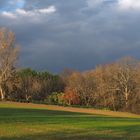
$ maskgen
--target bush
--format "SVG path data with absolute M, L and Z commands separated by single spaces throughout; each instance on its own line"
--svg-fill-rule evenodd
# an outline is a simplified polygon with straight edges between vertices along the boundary
M 46 98 L 48 99 L 45 99 L 45 102 L 48 104 L 61 105 L 65 104 L 64 103 L 64 100 L 63 99 L 64 93 L 59 93 L 55 92 L 53 93 Z

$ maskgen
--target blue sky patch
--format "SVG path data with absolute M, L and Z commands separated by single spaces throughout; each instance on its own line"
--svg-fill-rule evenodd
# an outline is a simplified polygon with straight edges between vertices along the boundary
M 22 9 L 23 8 L 25 4 L 25 0 L 9 0 L 6 2 L 8 3 L 4 5 L 0 10 L 0 12 L 7 11 L 13 12 L 17 9 Z

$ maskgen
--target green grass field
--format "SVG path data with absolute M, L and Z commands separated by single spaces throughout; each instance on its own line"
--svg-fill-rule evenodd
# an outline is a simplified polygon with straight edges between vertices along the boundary
M 116 139 L 123 140 L 140 140 L 140 118 L 128 118 L 114 117 L 102 115 L 97 115 L 72 112 L 64 111 L 57 110 L 57 111 L 49 109 L 40 106 L 40 107 L 36 108 L 35 106 L 29 105 L 24 106 L 24 104 L 4 103 L 0 103 L 0 140 L 105 140 L 118 140 Z

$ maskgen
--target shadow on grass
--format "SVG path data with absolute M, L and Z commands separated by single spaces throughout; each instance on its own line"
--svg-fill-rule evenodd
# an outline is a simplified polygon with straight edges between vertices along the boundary
M 62 120 L 62 123 L 75 122 L 77 123 L 80 122 L 94 121 L 98 122 L 105 121 L 109 121 L 113 122 L 117 121 L 122 122 L 120 121 L 125 122 L 129 121 L 134 122 L 140 121 L 140 119 L 126 118 L 111 117 L 103 115 L 96 115 L 80 113 L 64 111 L 58 111 L 43 109 L 33 109 L 11 108 L 0 108 L 0 123 L 3 122 L 7 123 L 8 122 L 12 123 L 19 122 L 32 123 L 37 122 L 44 122 L 48 123 L 53 121 L 54 122 L 58 122 L 58 120 L 60 124 Z

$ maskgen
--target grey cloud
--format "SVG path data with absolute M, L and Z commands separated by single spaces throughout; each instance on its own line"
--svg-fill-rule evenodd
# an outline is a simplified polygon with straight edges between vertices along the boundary
M 116 2 L 111 1 L 107 3 L 103 3 L 102 6 L 94 7 L 89 7 L 86 0 L 72 0 L 68 1 L 64 0 L 27 0 L 24 6 L 24 9 L 29 10 L 34 9 L 45 8 L 52 5 L 55 6 L 57 11 L 51 15 L 40 15 L 37 23 L 32 19 L 24 17 L 15 20 L 7 19 L 1 16 L 0 25 L 3 26 L 7 26 L 15 32 L 17 41 L 21 46 L 20 66 L 31 67 L 40 70 L 44 70 L 46 69 L 53 72 L 59 72 L 67 67 L 72 69 L 85 70 L 95 67 L 95 65 L 110 62 L 123 56 L 130 55 L 139 58 L 138 51 L 140 51 L 139 47 L 140 43 L 139 39 L 140 33 L 139 22 L 140 24 L 140 16 L 138 12 L 133 12 L 129 11 L 125 12 L 119 11 L 116 6 Z

